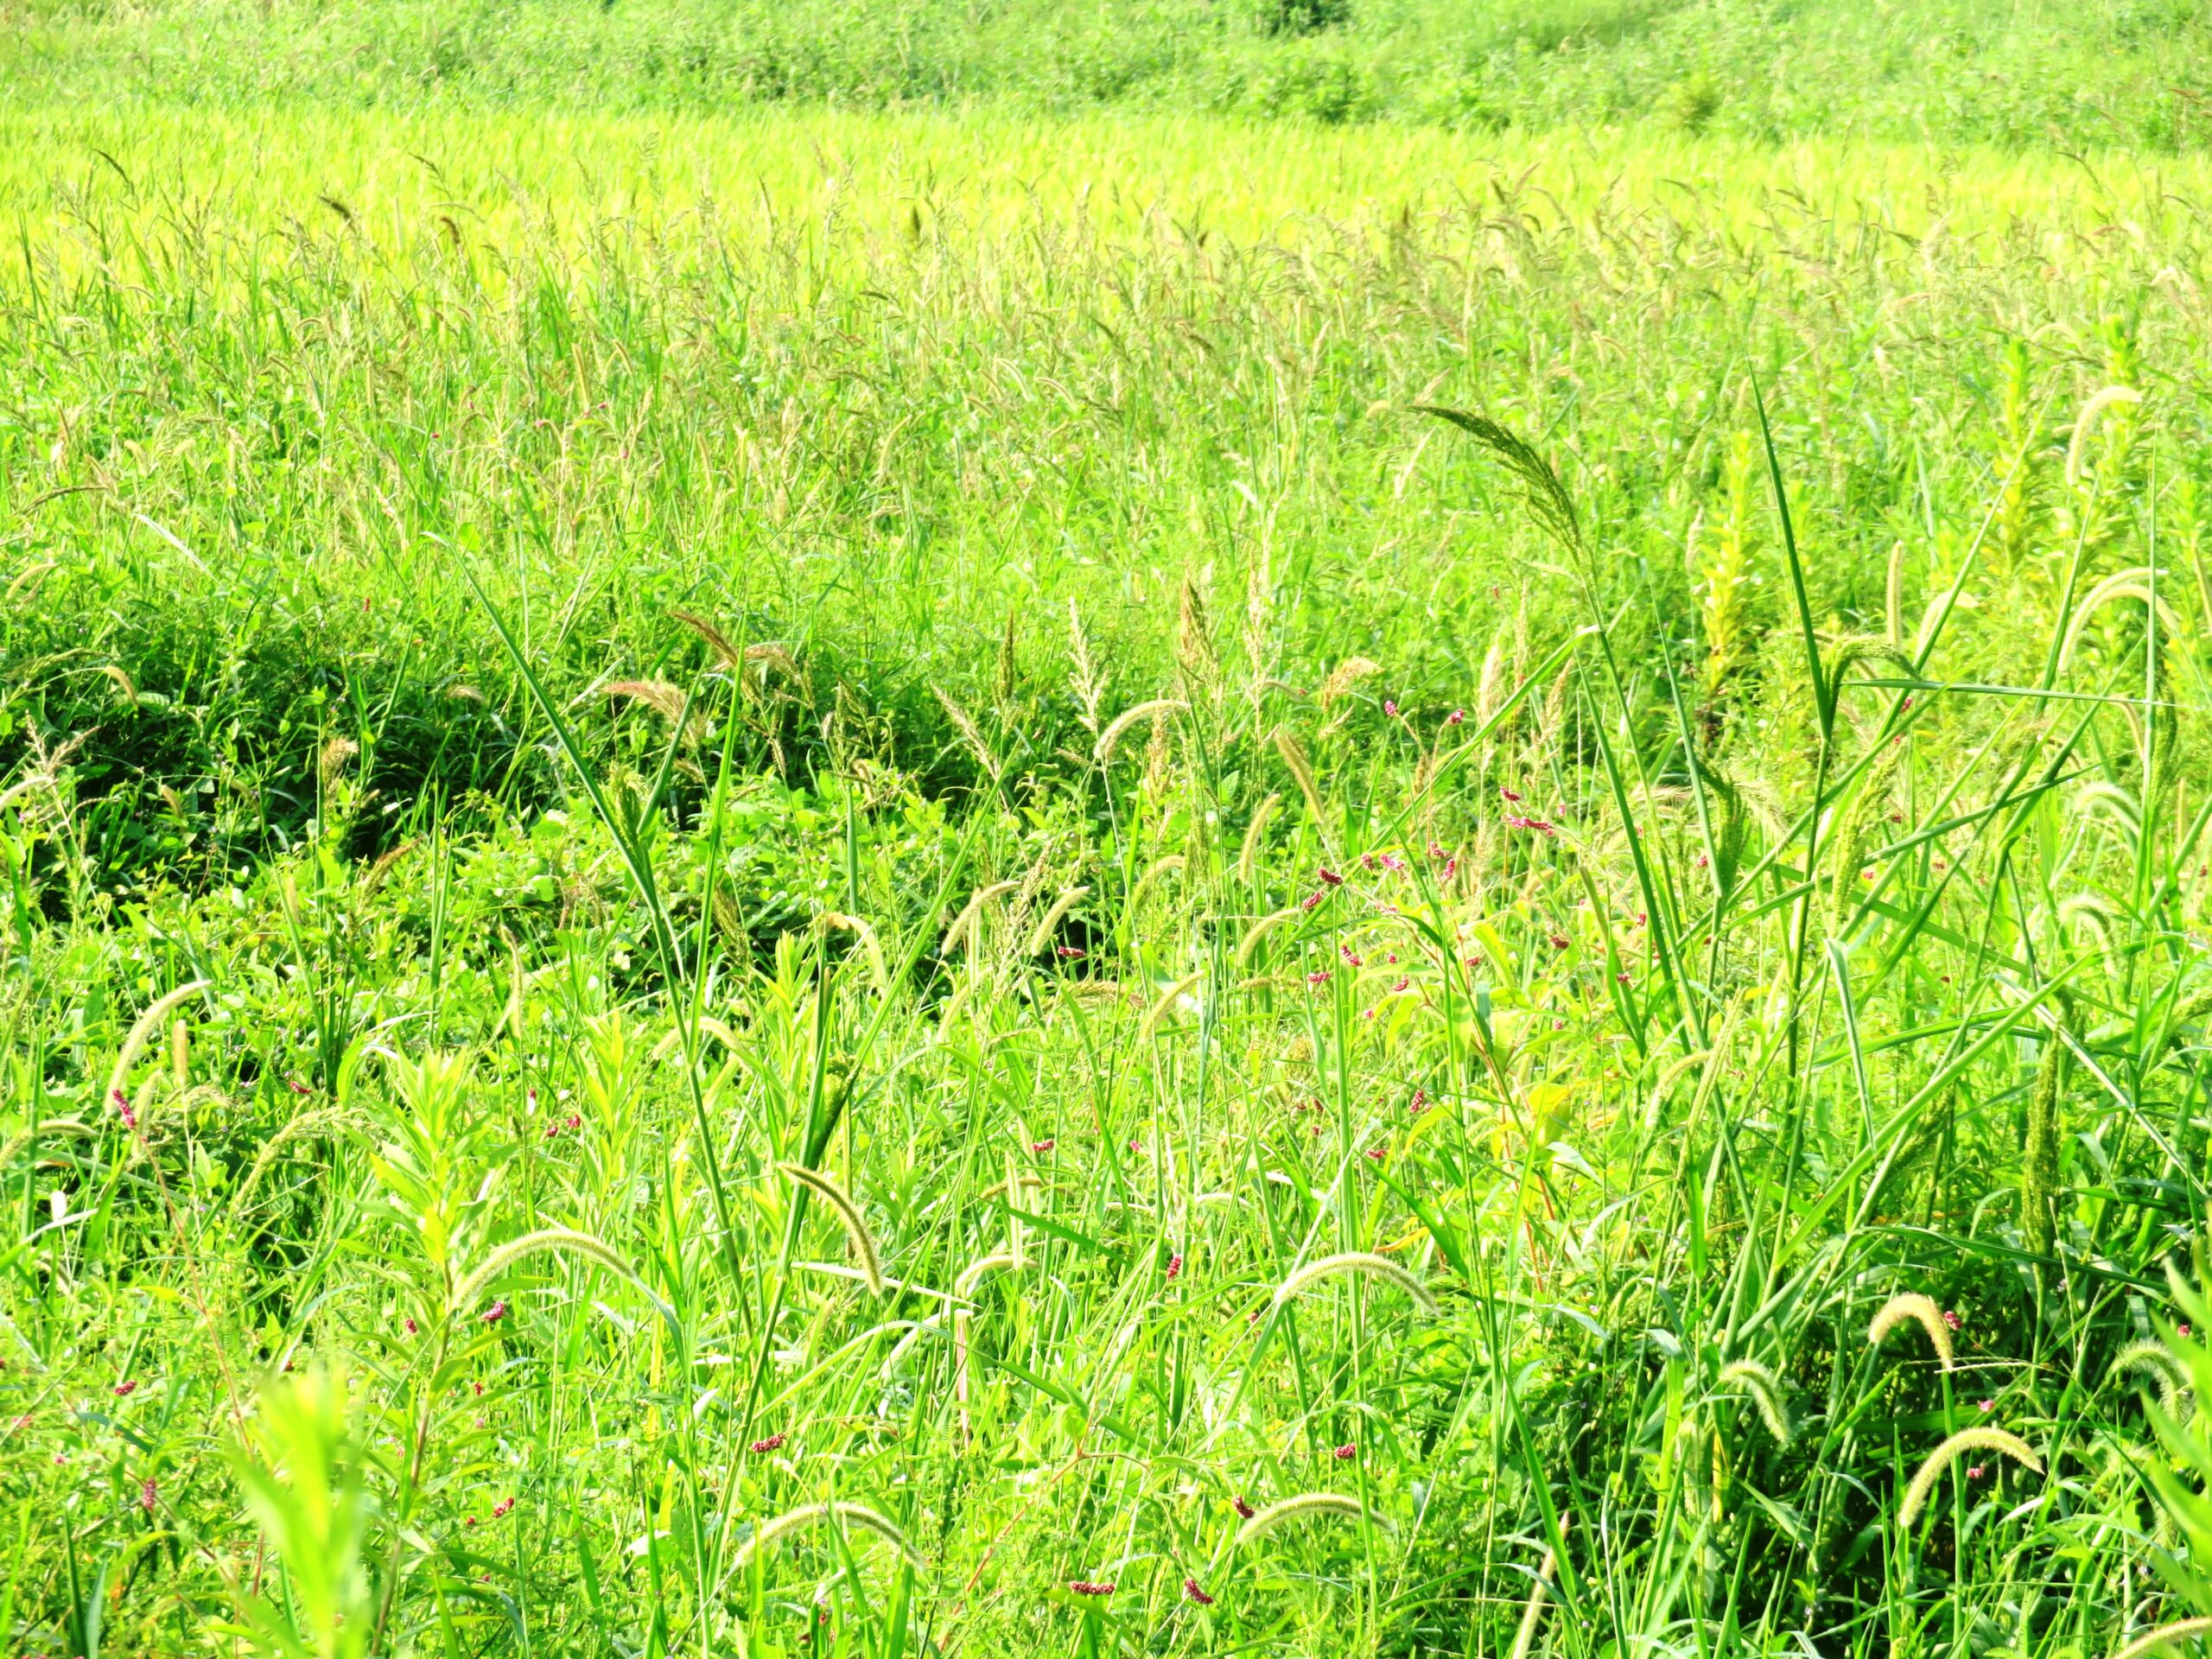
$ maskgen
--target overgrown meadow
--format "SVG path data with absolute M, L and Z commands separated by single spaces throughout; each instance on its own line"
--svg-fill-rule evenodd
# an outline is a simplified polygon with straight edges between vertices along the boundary
M 2191 1290 L 2207 1197 L 2207 263 L 2202 163 L 1735 143 L 1661 132 L 1552 138 L 1014 116 L 67 108 L 26 100 L 1 114 L 10 245 L 0 272 L 0 1007 L 8 1036 L 0 1131 L 0 1637 L 27 1655 L 825 1654 L 2109 1655 L 2212 1611 L 2209 1308 Z

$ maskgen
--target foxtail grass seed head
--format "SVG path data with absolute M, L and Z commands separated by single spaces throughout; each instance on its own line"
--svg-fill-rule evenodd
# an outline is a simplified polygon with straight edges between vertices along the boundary
M 105 1097 L 127 1109 L 129 1100 L 126 1090 L 130 1075 L 170 1013 L 185 1001 L 206 990 L 212 982 L 199 978 L 173 989 L 151 1003 L 130 1028 L 108 1079 Z
M 1793 1431 L 1781 1382 L 1769 1368 L 1754 1361 L 1741 1358 L 1723 1368 L 1717 1377 L 1721 1387 L 1737 1389 L 1751 1399 L 1763 1423 L 1777 1443 L 1786 1446 L 1792 1440 Z
M 1109 765 L 1120 741 L 1135 726 L 1169 714 L 1187 711 L 1189 704 L 1180 699 L 1160 698 L 1138 703 L 1115 718 L 1100 734 L 1094 747 L 1094 756 L 1101 766 Z
M 1944 1370 L 1952 1370 L 1954 1357 L 1953 1329 L 1948 1318 L 1925 1294 L 1910 1293 L 1893 1297 L 1877 1313 L 1868 1330 L 1869 1344 L 1878 1349 L 1891 1332 L 1906 1323 L 1916 1324 L 1924 1332 Z
M 2194 1637 L 2212 1634 L 2212 1617 L 2199 1616 L 2177 1621 L 2158 1627 L 2134 1638 L 2116 1650 L 2110 1659 L 2140 1659 L 2155 1651 L 2162 1650 Z
M 1434 1314 L 1440 1306 L 1428 1287 L 1405 1268 L 1384 1256 L 1364 1252 L 1350 1252 L 1318 1259 L 1297 1269 L 1279 1284 L 1271 1300 L 1277 1310 L 1325 1279 L 1351 1273 L 1382 1280 L 1406 1292 L 1423 1310 Z
M 912 1565 L 920 1568 L 925 1563 L 901 1528 L 877 1510 L 857 1503 L 839 1501 L 804 1505 L 779 1515 L 761 1524 L 734 1553 L 733 1563 L 742 1569 L 761 1550 L 789 1533 L 827 1523 L 862 1530 L 880 1538 Z
M 2044 1471 L 2042 1461 L 2028 1444 L 2006 1430 L 1987 1426 L 1963 1429 L 1947 1439 L 1927 1459 L 1910 1484 L 1898 1509 L 1897 1520 L 1900 1529 L 1910 1529 L 1920 1514 L 1945 1469 L 1961 1453 L 1973 1449 L 1999 1452 L 2037 1474 Z
M 2171 1417 L 2179 1414 L 2187 1382 L 2187 1374 L 2180 1360 L 2163 1344 L 2154 1340 L 2142 1340 L 2127 1346 L 2114 1357 L 2107 1374 L 2109 1378 L 2116 1382 L 2132 1376 L 2149 1380 L 2158 1390 L 2161 1406 Z
M 783 1173 L 822 1198 L 836 1215 L 846 1233 L 857 1265 L 861 1269 L 869 1290 L 880 1298 L 886 1289 L 877 1244 L 857 1206 L 840 1185 L 823 1172 L 788 1161 L 779 1166 Z
M 1234 1540 L 1239 1548 L 1249 1546 L 1284 1524 L 1307 1517 L 1363 1518 L 1380 1530 L 1391 1530 L 1388 1519 L 1366 1508 L 1357 1497 L 1326 1492 L 1309 1492 L 1281 1499 L 1251 1515 L 1239 1529 Z

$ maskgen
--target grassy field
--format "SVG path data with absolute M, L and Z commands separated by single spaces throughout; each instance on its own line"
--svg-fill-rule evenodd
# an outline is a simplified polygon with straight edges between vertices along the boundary
M 784 30 L 828 63 L 865 32 L 824 13 L 33 6 L 0 43 L 0 1642 L 25 1655 L 1537 1654 L 2104 1656 L 2212 1607 L 2212 1368 L 2194 1281 L 2207 1198 L 2208 676 L 2212 168 L 2181 133 L 2016 122 L 1999 68 L 2094 61 L 2110 86 L 2171 54 L 2141 107 L 2189 109 L 2190 19 L 1961 8 L 1972 95 L 1942 104 L 1936 25 L 1866 9 L 1587 10 L 1546 44 L 1472 10 L 1513 120 L 1442 120 L 1408 92 L 1329 124 L 1199 93 L 1224 63 L 1396 62 L 1440 13 L 1197 23 L 1179 6 L 1087 11 L 1102 63 L 1156 36 L 1184 55 L 1101 98 L 1052 91 L 1065 40 L 1019 6 L 901 12 L 918 81 L 786 84 L 768 109 L 640 78 L 645 48 Z M 1928 120 L 1901 118 L 1878 80 L 1790 119 L 1722 45 L 1852 54 L 1891 40 Z M 1726 98 L 1699 117 L 1672 57 L 1700 19 Z

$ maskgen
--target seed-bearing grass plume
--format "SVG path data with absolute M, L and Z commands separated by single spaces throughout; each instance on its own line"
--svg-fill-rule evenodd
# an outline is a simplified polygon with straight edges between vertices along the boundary
M 1025 943 L 1023 955 L 1033 957 L 1042 951 L 1052 943 L 1060 923 L 1077 903 L 1090 893 L 1090 888 L 1086 885 L 1077 885 L 1064 888 L 1041 918 Z
M 2212 1633 L 2212 1617 L 2199 1616 L 2176 1621 L 2148 1631 L 2134 1638 L 2112 1654 L 2111 1659 L 2141 1659 L 2147 1655 L 2194 1637 Z
M 2187 1383 L 2186 1373 L 2179 1359 L 2161 1342 L 2145 1339 L 2129 1345 L 2116 1354 L 2107 1371 L 2107 1379 L 2116 1382 L 2132 1376 L 2148 1379 L 2156 1386 L 2162 1407 L 2170 1416 L 2179 1415 Z
M 1101 766 L 1109 765 L 1122 738 L 1133 726 L 1164 715 L 1187 711 L 1189 704 L 1181 699 L 1160 698 L 1141 702 L 1128 709 L 1109 723 L 1099 735 L 1094 747 L 1094 757 Z
M 525 1257 L 538 1253 L 568 1254 L 592 1260 L 629 1284 L 646 1299 L 671 1330 L 681 1335 L 677 1313 L 651 1289 L 621 1254 L 595 1235 L 568 1228 L 550 1228 L 527 1234 L 494 1249 L 457 1286 L 449 1306 L 455 1317 L 466 1317 L 502 1273 Z
M 822 1197 L 836 1214 L 846 1232 L 855 1256 L 870 1291 L 880 1298 L 886 1290 L 877 1245 L 858 1208 L 843 1189 L 823 1172 L 787 1161 L 778 1166 L 785 1175 Z
M 1366 1520 L 1378 1529 L 1387 1532 L 1394 1529 L 1387 1518 L 1351 1497 L 1327 1492 L 1310 1492 L 1286 1498 L 1257 1511 L 1246 1519 L 1235 1535 L 1235 1544 L 1243 1548 L 1286 1523 L 1308 1516 L 1333 1516 Z
M 877 1510 L 855 1502 L 836 1501 L 804 1505 L 779 1515 L 761 1524 L 733 1554 L 733 1564 L 741 1569 L 748 1565 L 757 1553 L 788 1533 L 828 1522 L 858 1528 L 881 1538 L 908 1562 L 919 1569 L 926 1565 L 901 1528 Z
M 110 1106 L 128 1099 L 125 1092 L 130 1073 L 169 1014 L 183 1002 L 206 990 L 213 982 L 198 978 L 170 991 L 150 1004 L 130 1028 L 110 1075 L 103 1098 Z
M 1325 840 L 1328 835 L 1329 818 L 1313 766 L 1302 745 L 1287 727 L 1277 727 L 1272 736 L 1273 743 L 1300 791 L 1313 821 Z
M 1909 1529 L 1918 1517 L 1938 1480 L 1952 1461 L 1964 1451 L 1987 1450 L 2000 1452 L 2039 1474 L 2044 1466 L 2032 1448 L 2017 1436 L 2001 1428 L 1984 1426 L 1962 1430 L 1946 1440 L 1927 1459 L 1910 1484 L 1898 1508 L 1897 1522 L 1901 1529 Z
M 1868 1330 L 1869 1344 L 1879 1349 L 1891 1332 L 1909 1321 L 1918 1325 L 1924 1332 L 1944 1370 L 1954 1369 L 1954 1350 L 1950 1325 L 1932 1298 L 1920 1293 L 1908 1293 L 1891 1298 L 1876 1314 Z
M 1440 1306 L 1427 1287 L 1408 1269 L 1382 1255 L 1353 1251 L 1318 1259 L 1294 1271 L 1278 1285 L 1272 1298 L 1272 1306 L 1277 1311 L 1321 1281 L 1343 1274 L 1354 1274 L 1381 1279 L 1405 1291 L 1423 1310 L 1434 1314 Z
M 1763 1423 L 1778 1445 L 1789 1446 L 1794 1435 L 1782 1382 L 1767 1366 L 1748 1359 L 1739 1359 L 1721 1369 L 1717 1379 L 1721 1387 L 1738 1389 L 1751 1399 Z

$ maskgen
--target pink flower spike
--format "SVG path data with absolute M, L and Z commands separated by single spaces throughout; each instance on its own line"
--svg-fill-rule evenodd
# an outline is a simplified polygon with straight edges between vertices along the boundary
M 747 1450 L 753 1454 L 766 1454 L 780 1448 L 786 1443 L 787 1434 L 780 1433 L 751 1442 Z
M 1166 1278 L 1171 1281 L 1178 1278 L 1183 1269 L 1184 1257 L 1180 1253 L 1173 1253 L 1170 1257 L 1166 1270 Z
M 1103 1597 L 1112 1595 L 1117 1587 L 1114 1581 L 1096 1581 L 1078 1580 L 1070 1582 L 1069 1589 L 1077 1595 L 1089 1597 Z
M 1072 961 L 1085 959 L 1086 952 L 1079 948 L 1064 945 L 1056 947 L 1056 954 L 1059 960 Z
M 1386 699 L 1383 705 L 1386 716 L 1394 719 L 1397 717 L 1399 711 L 1398 706 L 1395 700 Z
M 1980 1465 L 1969 1465 L 1966 1471 L 1967 1478 L 1971 1481 L 1977 1481 L 1982 1478 L 1985 1473 L 1985 1466 Z
M 1514 829 L 1535 832 L 1548 836 L 1555 836 L 1555 825 L 1547 821 L 1533 817 L 1515 816 L 1506 818 L 1507 826 Z
M 1034 1154 L 1042 1154 L 1051 1153 L 1056 1146 L 1056 1139 L 1052 1136 L 1029 1143 L 1029 1149 Z
M 1501 786 L 1499 792 L 1505 800 L 1516 804 L 1522 803 L 1524 798 L 1522 795 L 1510 789 Z
M 1447 715 L 1446 724 L 1455 727 L 1463 723 L 1465 718 L 1464 710 L 1455 709 Z
M 1316 871 L 1319 878 L 1325 886 L 1332 887 L 1341 886 L 1344 878 L 1323 866 Z
M 1185 1599 L 1193 1604 L 1201 1606 L 1210 1606 L 1215 1604 L 1215 1598 L 1205 1592 L 1195 1577 L 1187 1577 L 1184 1581 L 1183 1589 Z
M 1944 1321 L 1952 1332 L 1956 1332 L 1961 1329 L 1963 1322 L 1961 1317 L 1954 1311 L 1946 1310 L 1942 1315 Z
M 1996 1402 L 1993 1399 L 1983 1399 L 1978 1402 L 1978 1409 L 1984 1414 L 1989 1413 L 1994 1409 Z
M 155 1511 L 158 1500 L 158 1486 L 155 1478 L 149 1476 L 143 1482 L 139 1497 L 140 1505 L 144 1512 L 150 1516 Z
M 1324 899 L 1325 893 L 1320 891 L 1316 891 L 1301 901 L 1300 909 L 1309 912 L 1317 907 Z
M 1317 988 L 1327 982 L 1331 976 L 1330 971 L 1326 969 L 1316 969 L 1310 972 L 1306 977 L 1309 986 Z
M 1357 1454 L 1357 1447 L 1355 1443 L 1346 1443 L 1332 1448 L 1332 1455 L 1335 1461 L 1348 1462 L 1353 1459 Z
M 114 1385 L 112 1391 L 115 1396 L 120 1398 L 127 1398 L 135 1392 L 138 1385 L 135 1380 L 126 1379 Z
M 1256 1510 L 1240 1494 L 1232 1500 L 1233 1507 L 1241 1518 L 1250 1519 L 1255 1515 Z
M 1385 1155 L 1385 1149 L 1381 1147 L 1368 1148 L 1364 1155 L 1371 1160 L 1378 1164 L 1383 1161 Z
M 492 1515 L 493 1519 L 502 1518 L 513 1509 L 516 1500 L 511 1496 L 501 1499 L 493 1509 Z
M 496 1300 L 481 1316 L 482 1322 L 488 1325 L 498 1323 L 506 1318 L 510 1311 L 509 1306 L 503 1300 Z

